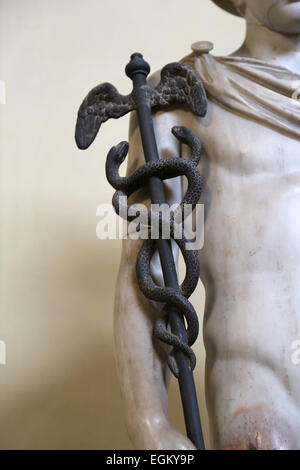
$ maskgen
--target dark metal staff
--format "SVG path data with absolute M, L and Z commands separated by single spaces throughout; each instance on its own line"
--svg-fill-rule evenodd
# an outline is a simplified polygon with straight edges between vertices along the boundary
M 179 63 L 168 64 L 162 71 L 160 84 L 154 89 L 148 86 L 146 79 L 150 71 L 150 66 L 139 53 L 135 53 L 126 67 L 126 75 L 133 80 L 133 90 L 131 94 L 126 96 L 121 96 L 111 84 L 105 83 L 94 88 L 87 96 L 79 109 L 76 130 L 76 141 L 79 148 L 86 149 L 93 141 L 102 123 L 111 118 L 117 118 L 134 109 L 137 113 L 145 159 L 149 164 L 160 161 L 153 126 L 151 107 L 178 104 L 188 105 L 197 116 L 204 116 L 206 112 L 206 96 L 200 80 L 193 70 L 186 65 Z M 179 348 L 174 347 L 174 356 L 178 370 L 178 378 L 187 432 L 188 436 L 197 448 L 203 450 L 204 444 L 194 380 L 189 357 Z M 176 269 L 170 240 L 158 239 L 156 241 L 161 263 L 165 286 L 171 288 L 175 291 L 180 291 Z M 168 307 L 168 319 L 172 332 L 183 345 L 188 345 L 188 337 L 182 314 L 177 309 Z M 162 179 L 166 179 L 166 174 L 164 177 L 156 176 L 149 176 L 148 185 L 152 204 L 165 204 L 165 197 Z M 114 153 L 118 150 L 112 149 Z

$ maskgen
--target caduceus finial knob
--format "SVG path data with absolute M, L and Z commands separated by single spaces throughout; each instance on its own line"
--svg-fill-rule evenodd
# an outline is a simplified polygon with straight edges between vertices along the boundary
M 135 53 L 131 55 L 131 59 L 129 63 L 127 65 L 125 69 L 125 72 L 127 76 L 128 76 L 131 80 L 136 73 L 141 73 L 145 75 L 146 77 L 149 75 L 150 71 L 150 65 L 143 59 L 143 55 L 139 53 Z

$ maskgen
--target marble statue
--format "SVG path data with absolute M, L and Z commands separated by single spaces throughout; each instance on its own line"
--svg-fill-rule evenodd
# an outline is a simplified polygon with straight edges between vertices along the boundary
M 206 353 L 206 401 L 209 413 L 212 445 L 213 449 L 300 449 L 300 367 L 292 359 L 292 346 L 300 337 L 300 146 L 300 1 L 276 0 L 214 0 L 218 5 L 230 12 L 245 17 L 247 24 L 246 38 L 240 49 L 226 58 L 213 56 L 213 44 L 204 41 L 193 44 L 192 53 L 181 60 L 193 67 L 200 75 L 208 97 L 208 111 L 205 118 L 198 118 L 184 108 L 155 113 L 155 128 L 161 154 L 165 156 L 188 154 L 185 148 L 181 148 L 170 131 L 173 125 L 187 126 L 199 136 L 204 148 L 199 168 L 205 180 L 201 202 L 205 204 L 205 244 L 199 252 L 202 279 L 206 293 L 205 317 L 203 330 Z M 128 431 L 136 449 L 193 449 L 193 444 L 169 423 L 167 408 L 169 373 L 163 348 L 152 339 L 153 323 L 158 314 L 139 291 L 135 274 L 135 263 L 140 241 L 124 239 L 115 306 L 115 336 L 117 360 L 125 407 Z M 143 163 L 137 121 L 133 115 L 130 132 L 129 174 Z M 179 201 L 183 191 L 181 181 L 175 178 L 166 183 L 169 203 Z M 152 262 L 153 274 L 160 283 L 161 273 L 157 257 Z M 139 193 L 139 202 L 147 202 L 147 194 Z M 160 74 L 154 74 L 151 81 L 156 82 Z

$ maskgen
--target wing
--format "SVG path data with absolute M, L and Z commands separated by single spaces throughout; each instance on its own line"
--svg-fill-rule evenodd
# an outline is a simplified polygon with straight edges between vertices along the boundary
M 85 149 L 89 147 L 94 140 L 100 128 L 101 124 L 111 118 L 115 118 L 116 119 L 131 111 L 134 107 L 131 95 L 124 96 L 119 94 L 116 88 L 112 85 L 108 83 L 104 83 L 97 86 L 90 91 L 82 103 L 79 109 L 76 126 L 75 137 L 77 145 L 80 149 Z
M 207 100 L 205 90 L 199 77 L 196 73 L 193 68 L 185 64 L 179 63 L 170 63 L 163 68 L 161 74 L 161 80 L 155 89 L 152 99 L 152 106 L 158 106 L 176 104 L 187 104 L 197 116 L 205 116 L 207 109 Z

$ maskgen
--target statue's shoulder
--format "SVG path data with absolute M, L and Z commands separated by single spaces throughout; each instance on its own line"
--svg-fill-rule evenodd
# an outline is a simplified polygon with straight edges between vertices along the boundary
M 200 56 L 202 56 L 209 53 L 214 47 L 213 43 L 206 41 L 199 41 L 192 44 L 191 47 L 192 52 L 187 55 L 176 62 L 183 63 L 190 66 L 195 69 L 195 59 Z M 161 69 L 151 74 L 148 79 L 148 84 L 154 88 L 159 82 L 161 77 Z

